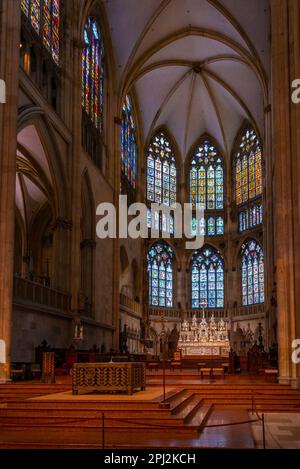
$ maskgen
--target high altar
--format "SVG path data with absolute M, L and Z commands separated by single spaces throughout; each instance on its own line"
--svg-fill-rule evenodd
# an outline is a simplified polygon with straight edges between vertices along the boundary
M 229 355 L 230 347 L 230 343 L 228 337 L 227 324 L 223 319 L 216 321 L 213 315 L 208 321 L 203 317 L 200 323 L 195 316 L 195 314 L 190 324 L 186 319 L 181 323 L 178 345 L 178 349 L 182 351 L 182 356 L 208 355 L 212 356 L 222 356 L 226 357 Z

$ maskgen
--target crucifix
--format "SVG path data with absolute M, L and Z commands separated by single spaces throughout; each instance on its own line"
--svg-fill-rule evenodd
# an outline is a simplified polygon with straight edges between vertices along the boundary
M 202 309 L 202 316 L 204 320 L 205 317 L 205 309 L 207 306 L 207 301 L 203 300 L 204 301 L 201 301 L 200 305 Z

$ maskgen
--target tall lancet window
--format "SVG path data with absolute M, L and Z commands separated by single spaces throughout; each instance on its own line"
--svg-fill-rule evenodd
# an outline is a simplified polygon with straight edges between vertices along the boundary
M 173 236 L 174 232 L 174 218 L 172 212 L 169 217 L 159 211 L 151 214 L 150 205 L 154 203 L 172 208 L 176 206 L 177 188 L 177 174 L 175 154 L 171 144 L 165 132 L 159 131 L 152 139 L 147 151 L 147 192 L 148 214 L 148 229 L 152 228 L 158 231 L 160 236 Z
M 167 243 L 158 242 L 151 246 L 148 252 L 147 259 L 148 286 L 149 298 L 149 305 L 156 307 L 167 307 L 171 308 L 173 305 L 173 261 L 174 255 L 172 249 Z
M 242 280 L 242 305 L 245 306 L 262 303 L 264 302 L 264 255 L 261 247 L 255 240 L 251 240 L 242 246 L 242 258 L 241 262 Z
M 192 309 L 208 308 L 224 308 L 224 268 L 222 256 L 219 252 L 209 245 L 205 245 L 202 249 L 194 253 L 191 264 Z
M 35 32 L 40 36 L 45 47 L 51 55 L 56 64 L 59 64 L 60 44 L 60 0 L 21 0 L 21 9 L 23 13 L 27 18 Z
M 234 165 L 233 169 L 234 175 L 235 197 L 235 201 L 238 208 L 238 229 L 241 232 L 254 228 L 262 223 L 263 212 L 262 207 L 262 147 L 258 137 L 253 129 L 248 125 L 242 133 L 240 140 L 238 142 L 237 151 L 234 158 Z
M 162 204 L 172 207 L 176 204 L 177 180 L 177 175 L 175 157 L 171 144 L 164 132 L 160 132 L 154 136 L 147 150 L 147 198 L 148 202 Z
M 121 140 L 121 192 L 128 195 L 128 196 L 133 202 L 136 188 L 137 168 L 137 147 L 136 128 L 132 104 L 130 97 L 127 95 L 124 101 L 122 108 Z
M 196 225 L 196 219 L 193 219 L 193 223 L 192 232 L 196 234 L 203 235 L 210 237 L 224 235 L 224 168 L 223 159 L 219 151 L 209 138 L 202 138 L 199 143 L 192 151 L 189 170 L 190 202 L 195 210 L 199 205 L 205 209 L 205 217 L 201 219 L 198 228 Z
M 85 112 L 98 130 L 101 131 L 103 126 L 103 95 L 104 73 L 104 50 L 100 28 L 96 20 L 90 17 L 89 17 L 84 28 L 84 44 L 82 60 L 82 106 Z
M 104 84 L 105 62 L 103 40 L 99 24 L 93 17 L 89 17 L 84 28 L 84 46 L 82 56 L 82 107 L 83 111 L 82 116 L 82 144 L 88 154 L 90 155 L 96 166 L 103 170 L 102 163 L 103 133 L 104 121 Z

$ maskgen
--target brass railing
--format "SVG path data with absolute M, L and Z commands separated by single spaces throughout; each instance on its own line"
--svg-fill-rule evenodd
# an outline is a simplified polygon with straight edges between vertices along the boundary
M 220 319 L 223 318 L 229 318 L 230 314 L 229 310 L 225 309 L 206 309 L 208 310 L 204 310 L 204 316 L 205 318 L 209 318 L 213 316 Z M 186 312 L 186 315 L 188 319 L 192 319 L 195 314 L 197 318 L 202 318 L 203 316 L 203 309 L 191 309 Z
M 252 305 L 252 306 L 227 309 L 204 309 L 204 318 L 210 318 L 213 314 L 216 319 L 228 319 L 232 318 L 233 319 L 240 316 L 263 315 L 265 311 L 265 305 Z M 155 317 L 159 317 L 164 316 L 167 318 L 181 319 L 185 318 L 190 319 L 195 315 L 199 319 L 203 317 L 203 309 L 189 309 L 184 311 L 180 309 L 172 308 L 147 307 L 147 311 L 149 316 Z
M 13 295 L 15 300 L 21 300 L 50 307 L 58 310 L 65 311 L 69 311 L 70 307 L 70 295 L 66 293 L 47 287 L 43 285 L 21 277 L 15 275 L 14 280 L 14 284 Z

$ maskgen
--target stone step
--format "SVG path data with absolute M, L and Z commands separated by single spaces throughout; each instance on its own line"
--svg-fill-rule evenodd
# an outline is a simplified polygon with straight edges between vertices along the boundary
M 4 418 L 17 419 L 25 419 L 30 417 L 32 420 L 42 418 L 51 420 L 58 419 L 84 419 L 88 418 L 95 419 L 101 419 L 103 414 L 108 417 L 115 418 L 131 418 L 138 419 L 142 417 L 145 419 L 158 418 L 163 419 L 170 416 L 170 409 L 147 409 L 142 411 L 134 409 L 113 409 L 107 410 L 104 413 L 102 409 L 84 409 L 76 408 L 75 410 L 73 405 L 73 409 L 34 409 L 30 408 L 22 409 L 0 408 L 0 418 L 2 423 Z
M 188 423 L 197 411 L 200 405 L 201 405 L 203 401 L 192 394 L 184 403 L 179 409 L 176 413 L 176 417 L 183 419 L 184 423 Z
M 47 399 L 48 400 L 21 400 L 13 401 L 3 404 L 2 403 L 3 408 L 8 408 L 14 410 L 54 410 L 52 409 L 61 410 L 74 410 L 74 408 L 85 411 L 96 411 L 117 410 L 122 411 L 126 404 L 126 408 L 141 411 L 147 409 L 160 410 L 160 402 L 148 401 L 102 401 L 98 400 L 84 401 L 76 401 L 74 406 L 74 401 L 70 400 L 66 401 L 59 401 Z
M 214 407 L 214 405 L 210 403 L 202 403 L 202 404 L 189 422 L 188 425 L 192 427 L 197 427 L 200 432 L 202 428 L 203 428 L 209 419 L 210 416 L 213 411 Z
M 300 405 L 295 405 L 291 403 L 279 403 L 275 404 L 271 402 L 267 402 L 256 404 L 256 409 L 267 410 L 276 410 L 280 412 L 285 412 L 300 411 Z M 211 403 L 218 406 L 227 407 L 231 407 L 235 408 L 237 407 L 245 409 L 252 409 L 252 401 L 232 401 L 219 399 L 212 402 L 210 399 L 205 399 L 204 402 L 207 403 Z
M 235 400 L 248 400 L 252 401 L 252 395 L 235 395 L 220 393 L 216 394 L 202 393 L 197 392 L 194 394 L 200 398 L 211 399 L 211 400 L 216 399 L 226 399 L 234 401 Z M 253 398 L 255 402 L 262 401 L 266 401 L 270 400 L 279 401 L 296 402 L 300 402 L 300 396 L 296 396 L 292 395 L 291 396 L 285 395 L 273 395 L 254 395 Z
M 177 396 L 170 401 L 170 406 L 172 414 L 177 416 L 182 412 L 184 413 L 190 402 L 193 398 L 193 394 L 192 394 L 188 392 L 184 392 L 186 393 L 182 393 L 178 396 Z

